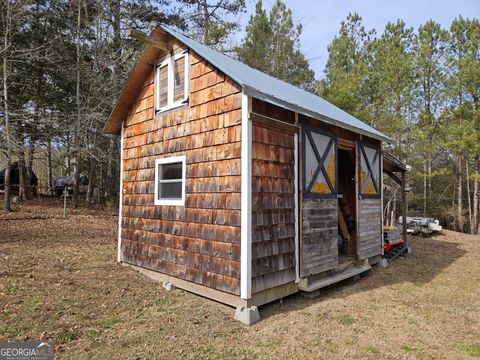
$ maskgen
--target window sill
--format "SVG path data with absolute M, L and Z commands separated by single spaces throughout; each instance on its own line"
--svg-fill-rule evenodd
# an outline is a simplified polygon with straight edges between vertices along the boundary
M 173 105 L 166 106 L 160 109 L 155 109 L 155 116 L 161 116 L 165 114 L 167 114 L 174 111 L 175 110 L 179 110 L 183 108 L 184 107 L 188 107 L 188 101 L 184 102 L 178 103 L 171 104 Z
M 154 203 L 155 206 L 159 206 L 163 205 L 168 206 L 185 206 L 185 201 L 182 199 L 164 199 L 160 200 L 156 200 Z

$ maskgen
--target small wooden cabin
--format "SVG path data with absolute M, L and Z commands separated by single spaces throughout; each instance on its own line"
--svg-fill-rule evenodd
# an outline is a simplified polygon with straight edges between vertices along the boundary
M 104 133 L 121 136 L 121 183 L 118 246 L 118 261 L 133 266 L 156 279 L 241 309 L 264 304 L 299 291 L 312 291 L 366 271 L 381 258 L 383 246 L 382 225 L 382 143 L 392 141 L 380 132 L 319 97 L 254 69 L 166 27 L 157 26 L 149 36 L 136 35 L 147 43 L 105 127 Z

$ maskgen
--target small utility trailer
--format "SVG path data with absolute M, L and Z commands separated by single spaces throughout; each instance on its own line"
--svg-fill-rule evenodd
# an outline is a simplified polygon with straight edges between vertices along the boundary
M 439 220 L 434 218 L 418 217 L 406 217 L 406 221 L 407 233 L 416 235 L 420 234 L 424 236 L 428 236 L 435 233 L 439 233 L 442 231 L 442 227 L 439 223 Z M 399 225 L 403 225 L 403 218 L 404 217 L 400 216 L 398 222 Z

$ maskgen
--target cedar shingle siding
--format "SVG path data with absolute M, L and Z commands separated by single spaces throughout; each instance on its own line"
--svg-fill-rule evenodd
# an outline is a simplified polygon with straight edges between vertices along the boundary
M 239 295 L 240 267 L 240 163 L 241 146 L 240 142 L 241 98 L 240 87 L 194 53 L 190 51 L 190 95 L 189 104 L 154 116 L 154 95 L 153 72 L 148 78 L 126 121 L 124 129 L 123 168 L 122 239 L 122 261 L 177 277 L 232 294 Z M 154 206 L 154 195 L 155 159 L 186 154 L 186 197 L 185 206 Z M 175 82 L 175 89 L 180 89 L 185 84 Z

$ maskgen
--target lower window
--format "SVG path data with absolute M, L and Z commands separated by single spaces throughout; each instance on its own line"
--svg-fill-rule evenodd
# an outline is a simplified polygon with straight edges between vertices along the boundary
M 169 205 L 184 206 L 185 200 L 185 188 L 186 166 L 186 157 L 184 156 L 157 159 L 155 163 L 155 205 Z

